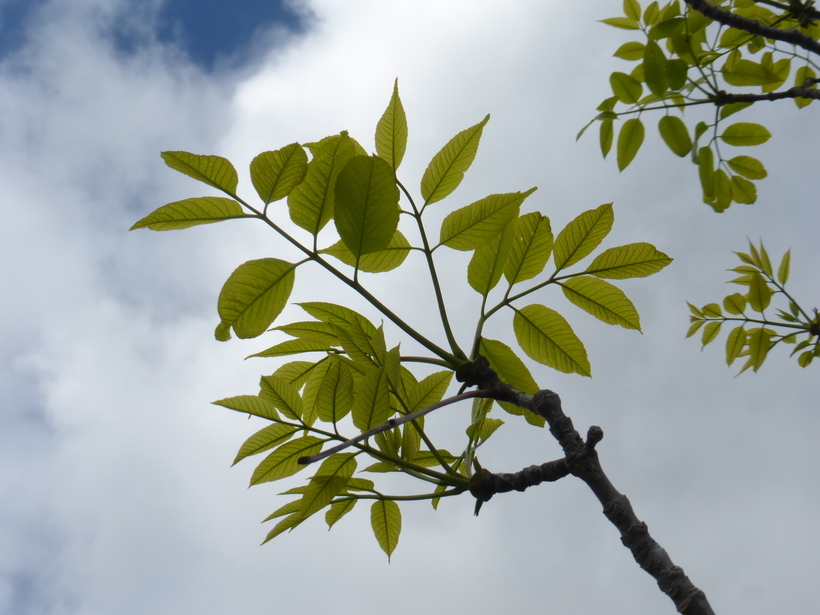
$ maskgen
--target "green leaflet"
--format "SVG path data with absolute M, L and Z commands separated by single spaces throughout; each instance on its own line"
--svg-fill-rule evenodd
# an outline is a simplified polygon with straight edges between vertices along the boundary
M 354 400 L 352 410 L 353 423 L 362 433 L 386 421 L 391 413 L 388 379 L 384 369 L 374 367 L 354 384 Z
M 482 337 L 480 344 L 480 354 L 488 359 L 491 367 L 495 370 L 501 380 L 521 391 L 528 394 L 535 394 L 539 389 L 528 368 L 512 349 L 503 342 Z M 546 423 L 544 418 L 520 407 L 506 402 L 499 402 L 503 409 L 510 414 L 524 416 L 529 423 L 541 427 Z
M 263 376 L 260 381 L 261 390 L 259 396 L 273 403 L 276 408 L 292 419 L 297 420 L 302 417 L 302 399 L 299 395 L 297 387 L 286 380 L 276 376 Z
M 278 420 L 279 416 L 275 405 L 269 400 L 262 397 L 251 395 L 240 395 L 233 397 L 219 400 L 212 403 L 229 409 L 270 420 Z
M 731 190 L 732 198 L 735 202 L 745 204 L 751 204 L 755 203 L 757 194 L 755 185 L 745 178 L 738 176 L 731 176 Z
M 424 172 L 421 182 L 421 193 L 426 205 L 442 200 L 456 189 L 461 182 L 465 173 L 471 165 L 475 157 L 483 130 L 490 117 L 489 113 L 481 122 L 459 133 L 448 142 L 433 158 Z
M 661 136 L 669 148 L 677 155 L 681 157 L 685 157 L 691 152 L 692 146 L 692 142 L 685 124 L 678 116 L 663 115 L 659 121 L 658 129 Z
M 133 225 L 129 230 L 144 228 L 157 231 L 177 230 L 199 225 L 219 222 L 223 220 L 250 217 L 254 217 L 244 212 L 240 204 L 235 200 L 222 197 L 200 197 L 187 199 L 170 203 L 159 208 Z
M 388 244 L 384 249 L 363 255 L 359 259 L 358 267 L 361 272 L 379 273 L 392 270 L 400 266 L 410 253 L 411 245 L 403 234 L 397 230 Z M 329 254 L 344 263 L 352 267 L 356 267 L 356 258 L 341 240 L 331 246 L 319 252 Z
M 318 320 L 335 324 L 344 328 L 350 328 L 346 325 L 357 325 L 366 336 L 372 338 L 377 335 L 377 330 L 375 326 L 363 316 L 354 311 L 349 308 L 332 303 L 322 302 L 306 302 L 297 304 L 309 314 Z
M 338 453 L 331 456 L 324 461 L 317 472 L 311 480 L 301 500 L 300 515 L 303 520 L 328 505 L 334 497 L 344 490 L 349 480 L 355 471 L 357 464 L 354 453 Z
M 240 448 L 232 464 L 234 465 L 243 459 L 249 456 L 255 455 L 270 449 L 291 438 L 299 429 L 298 427 L 277 423 L 265 427 L 248 438 Z
M 644 127 L 640 119 L 636 118 L 632 118 L 625 121 L 618 136 L 617 151 L 617 163 L 620 171 L 624 170 L 631 162 L 637 153 L 644 139 Z
M 653 94 L 659 96 L 665 93 L 669 88 L 668 64 L 668 60 L 663 52 L 653 39 L 647 42 L 644 52 L 644 59 L 643 63 L 644 71 L 644 78 L 647 86 Z
M 625 295 L 622 290 L 611 284 L 595 277 L 583 276 L 569 279 L 561 283 L 562 289 L 566 298 L 574 304 L 607 324 L 618 325 L 628 329 L 640 330 L 640 321 L 638 313 L 631 301 Z
M 490 195 L 471 204 L 456 210 L 447 215 L 443 220 L 440 231 L 440 245 L 444 245 L 457 250 L 473 250 L 488 243 L 499 234 L 514 220 L 518 217 L 520 204 L 537 189 L 533 188 L 525 192 L 520 192 Z
M 741 325 L 734 328 L 727 337 L 726 344 L 726 359 L 727 365 L 731 365 L 738 356 L 739 356 L 746 344 L 746 333 L 743 326 Z
M 638 21 L 627 17 L 615 17 L 604 19 L 599 21 L 608 25 L 621 29 L 636 30 L 640 29 L 640 25 Z
M 735 293 L 724 298 L 723 305 L 727 312 L 734 315 L 740 315 L 744 312 L 746 305 L 746 297 L 739 293 Z
M 315 454 L 321 449 L 323 441 L 313 436 L 306 436 L 287 442 L 279 447 L 266 457 L 258 466 L 253 473 L 250 483 L 252 485 L 278 480 L 295 474 L 307 466 L 298 464 L 297 460 L 301 457 Z
M 769 84 L 776 84 L 783 81 L 771 70 L 760 64 L 745 59 L 741 59 L 731 63 L 727 62 L 722 69 L 722 76 L 727 83 L 734 86 L 761 86 Z
M 413 412 L 433 404 L 441 400 L 451 381 L 453 374 L 451 370 L 447 370 L 430 374 L 409 390 L 407 396 L 408 412 Z
M 288 205 L 291 221 L 316 236 L 333 216 L 335 197 L 334 190 L 337 178 L 342 169 L 354 155 L 364 154 L 364 149 L 344 132 L 340 134 L 324 138 L 316 144 L 309 144 L 314 158 L 308 164 L 305 179 L 292 190 L 288 197 Z
M 371 506 L 371 525 L 379 545 L 387 555 L 389 561 L 391 555 L 397 546 L 401 529 L 401 515 L 399 507 L 394 501 L 388 500 L 378 500 Z
M 289 195 L 292 190 L 304 180 L 307 173 L 308 164 L 306 153 L 300 144 L 294 143 L 277 150 L 261 153 L 253 159 L 250 165 L 250 172 L 251 180 L 260 198 L 266 205 Z
M 601 121 L 599 139 L 601 151 L 604 158 L 608 155 L 612 145 L 614 134 L 614 125 L 612 119 L 606 119 Z
M 790 248 L 784 255 L 778 268 L 777 277 L 778 281 L 781 285 L 785 285 L 788 280 L 789 276 L 790 268 Z
M 722 321 L 707 321 L 703 329 L 702 336 L 702 346 L 704 347 L 716 339 L 720 331 L 722 325 Z
M 263 523 L 271 520 L 276 518 L 292 514 L 299 511 L 301 506 L 301 503 L 299 499 L 287 503 L 272 513 L 267 517 L 263 521 Z
M 611 203 L 604 204 L 593 210 L 589 210 L 581 214 L 568 224 L 559 234 L 555 241 L 554 250 L 554 260 L 557 272 L 581 260 L 588 255 L 597 247 L 610 231 L 614 220 L 614 216 Z
M 217 156 L 205 156 L 182 151 L 168 151 L 161 154 L 167 166 L 184 174 L 218 189 L 234 197 L 238 183 L 238 176 L 234 167 L 227 159 Z
M 502 275 L 512 244 L 514 230 L 513 225 L 509 225 L 503 232 L 488 243 L 476 249 L 468 266 L 467 280 L 470 286 L 479 293 L 485 296 L 496 286 Z
M 286 305 L 292 289 L 295 277 L 295 265 L 279 259 L 267 258 L 246 262 L 238 267 L 225 282 L 218 299 L 218 311 L 221 321 L 217 336 L 218 341 L 225 341 L 231 337 L 228 327 L 232 327 L 238 338 L 252 338 L 264 333 Z
M 406 115 L 399 96 L 398 87 L 398 79 L 395 79 L 392 96 L 387 108 L 377 124 L 375 140 L 377 154 L 391 165 L 394 170 L 398 169 L 405 153 L 408 134 Z
M 623 279 L 648 276 L 656 273 L 671 263 L 672 259 L 649 243 L 641 242 L 608 249 L 595 257 L 584 273 L 590 274 L 600 278 L 611 279 Z
M 564 373 L 576 373 L 586 376 L 591 376 L 591 369 L 584 346 L 565 319 L 557 312 L 542 305 L 533 304 L 516 311 L 513 322 L 514 331 L 519 344 L 527 355 L 534 360 Z
M 352 406 L 354 384 L 352 374 L 347 365 L 338 360 L 331 362 L 329 368 L 322 378 L 315 401 L 315 405 L 319 420 L 326 422 L 335 423 L 349 413 Z
M 635 61 L 643 59 L 645 45 L 642 43 L 633 41 L 625 43 L 619 47 L 613 55 L 614 56 L 629 61 Z
M 747 362 L 741 370 L 740 374 L 751 366 L 755 372 L 761 367 L 767 356 L 768 352 L 772 346 L 771 337 L 776 333 L 770 329 L 761 327 L 749 330 L 747 334 L 747 342 L 749 353 L 749 357 Z
M 338 355 L 333 355 L 334 359 L 327 358 L 318 364 L 316 369 L 311 372 L 306 380 L 301 399 L 302 403 L 302 419 L 306 424 L 311 425 L 315 422 L 318 417 L 318 407 L 317 403 L 320 390 L 324 377 L 329 370 L 332 363 L 340 360 Z
M 762 179 L 767 176 L 767 172 L 761 162 L 753 157 L 745 156 L 736 156 L 726 162 L 733 171 L 749 179 L 756 180 Z
M 293 339 L 275 345 L 261 352 L 250 355 L 248 358 L 264 358 L 284 356 L 299 354 L 307 352 L 332 352 L 333 348 L 327 344 L 307 339 Z
M 336 228 L 344 244 L 357 260 L 363 255 L 385 249 L 396 234 L 400 214 L 398 189 L 393 168 L 384 159 L 373 156 L 355 156 L 349 160 L 338 176 L 335 189 L 335 218 Z
M 637 103 L 640 99 L 642 94 L 643 88 L 642 84 L 635 78 L 627 74 L 620 72 L 613 72 L 609 78 L 611 87 L 613 92 L 620 102 L 631 105 Z
M 752 146 L 764 143 L 771 137 L 771 133 L 763 126 L 755 123 L 741 123 L 733 124 L 727 127 L 719 137 L 726 143 L 735 146 Z
M 762 275 L 758 271 L 751 274 L 749 286 L 748 301 L 751 308 L 758 312 L 763 312 L 769 305 L 772 296 L 774 292 L 768 285 Z
M 329 529 L 339 520 L 345 515 L 352 510 L 358 500 L 352 499 L 342 500 L 332 503 L 325 515 L 325 519 Z
M 623 0 L 623 6 L 624 12 L 627 17 L 633 20 L 640 20 L 641 14 L 641 9 L 640 4 L 638 0 Z
M 522 216 L 515 223 L 511 249 L 504 268 L 504 274 L 510 285 L 531 279 L 542 272 L 551 254 L 554 242 L 549 218 L 536 212 L 532 212 Z
M 265 544 L 277 536 L 286 531 L 294 528 L 302 522 L 298 512 L 294 512 L 283 519 L 269 532 L 261 544 Z
M 339 341 L 332 324 L 316 321 L 307 321 L 303 322 L 292 323 L 273 328 L 294 337 L 320 343 L 323 347 L 332 346 L 339 346 Z

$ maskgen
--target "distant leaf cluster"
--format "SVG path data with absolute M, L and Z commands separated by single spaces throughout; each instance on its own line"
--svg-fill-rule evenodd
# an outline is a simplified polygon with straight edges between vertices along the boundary
M 705 203 L 721 213 L 733 203 L 751 204 L 757 200 L 755 181 L 765 178 L 768 172 L 758 159 L 745 155 L 731 155 L 725 147 L 748 147 L 765 143 L 772 136 L 767 128 L 752 122 L 725 123 L 728 118 L 775 92 L 791 97 L 799 108 L 807 107 L 813 100 L 780 89 L 789 86 L 817 90 L 817 61 L 808 51 L 735 28 L 716 23 L 688 5 L 675 0 L 663 4 L 653 1 L 644 10 L 638 0 L 623 0 L 624 16 L 604 19 L 603 23 L 620 29 L 640 31 L 642 40 L 623 43 L 613 55 L 636 65 L 630 72 L 613 72 L 609 78 L 613 94 L 598 106 L 599 115 L 579 133 L 579 137 L 596 120 L 600 122 L 600 147 L 605 158 L 615 142 L 617 165 L 621 171 L 632 162 L 644 141 L 645 131 L 643 113 L 651 111 L 664 111 L 657 125 L 661 138 L 676 156 L 689 157 L 697 166 Z M 820 36 L 820 23 L 791 7 L 775 2 L 760 3 L 749 0 L 710 1 L 711 5 L 779 30 L 798 29 L 816 42 Z M 682 118 L 685 110 L 702 105 L 714 106 L 712 118 L 689 126 Z M 736 88 L 759 87 L 760 96 L 739 96 Z M 792 2 L 798 8 L 804 6 L 799 2 Z
M 815 358 L 820 357 L 820 320 L 816 307 L 810 316 L 785 289 L 790 273 L 790 250 L 784 254 L 775 274 L 769 255 L 762 243 L 757 247 L 750 242 L 748 253 L 735 252 L 743 264 L 730 270 L 741 275 L 729 282 L 745 287 L 748 292 L 730 294 L 723 299 L 722 306 L 717 303 L 710 303 L 699 308 L 689 303 L 691 325 L 686 337 L 691 337 L 700 330 L 704 347 L 716 339 L 725 323 L 743 323 L 733 326 L 726 339 L 726 361 L 729 366 L 738 358 L 747 358 L 739 373 L 751 368 L 756 371 L 761 367 L 771 349 L 779 343 L 794 345 L 791 356 L 797 355 L 797 362 L 802 367 L 808 366 Z M 766 315 L 774 298 L 783 300 L 784 308 L 777 308 L 775 318 Z
M 297 526 L 321 510 L 330 528 L 362 500 L 371 500 L 371 525 L 381 548 L 390 556 L 398 543 L 402 518 L 397 502 L 428 499 L 436 506 L 441 498 L 466 492 L 477 461 L 474 453 L 504 422 L 488 416 L 494 401 L 475 398 L 464 449 L 457 454 L 436 446 L 427 435 L 423 417 L 368 435 L 384 423 L 460 396 L 444 399 L 455 370 L 483 356 L 503 381 L 529 395 L 540 389 L 519 354 L 506 343 L 483 337 L 484 324 L 506 307 L 519 347 L 531 359 L 560 371 L 591 376 L 591 366 L 583 344 L 563 315 L 539 302 L 521 304 L 547 285 L 559 286 L 569 302 L 605 323 L 639 331 L 641 323 L 635 306 L 611 280 L 646 277 L 666 267 L 672 260 L 649 243 L 633 243 L 595 252 L 613 227 L 614 215 L 611 203 L 583 212 L 554 236 L 549 218 L 537 212 L 521 213 L 522 204 L 536 190 L 494 194 L 449 212 L 441 222 L 436 243 L 425 225 L 424 212 L 456 191 L 475 158 L 488 117 L 453 136 L 431 160 L 420 181 L 420 205 L 395 175 L 406 151 L 408 126 L 396 83 L 388 107 L 376 126 L 374 156 L 345 131 L 305 145 L 294 143 L 256 156 L 250 166 L 250 180 L 263 205 L 255 207 L 237 195 L 238 173 L 226 158 L 168 151 L 162 155 L 167 165 L 224 193 L 227 197 L 201 196 L 167 204 L 135 223 L 133 229 L 171 230 L 239 218 L 260 219 L 305 257 L 294 263 L 275 256 L 248 261 L 233 271 L 219 294 L 216 339 L 254 338 L 270 330 L 289 337 L 252 356 L 259 357 L 297 357 L 261 378 L 259 392 L 222 399 L 215 404 L 262 419 L 267 423 L 241 446 L 234 462 L 265 453 L 251 476 L 252 486 L 289 477 L 308 467 L 300 463 L 327 445 L 349 441 L 348 434 L 367 434 L 346 452 L 330 455 L 304 485 L 283 492 L 296 497 L 265 519 L 276 522 L 265 541 Z M 422 334 L 365 286 L 363 273 L 384 273 L 400 268 L 412 253 L 425 261 L 436 302 L 413 307 L 413 314 L 438 315 L 445 339 L 436 341 Z M 300 303 L 307 319 L 273 326 L 288 302 L 303 267 L 313 267 L 305 278 L 315 284 L 317 270 L 350 287 L 409 339 L 425 349 L 420 357 L 402 354 L 399 344 L 389 344 L 384 326 L 345 306 L 329 301 L 325 290 L 320 300 Z M 465 353 L 454 336 L 434 257 L 443 249 L 472 252 L 465 281 L 480 297 L 475 332 Z M 356 475 L 357 471 L 375 474 L 400 471 L 431 485 L 428 492 L 396 495 L 379 490 L 373 480 Z M 505 401 L 501 407 L 541 427 L 545 419 Z M 439 371 L 418 378 L 409 368 L 412 363 L 438 367 Z M 283 226 L 286 216 L 297 229 L 294 235 Z M 591 255 L 591 262 L 574 268 Z

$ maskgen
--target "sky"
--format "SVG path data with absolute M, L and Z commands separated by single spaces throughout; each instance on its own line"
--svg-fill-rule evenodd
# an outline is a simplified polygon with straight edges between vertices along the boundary
M 600 156 L 595 132 L 575 142 L 575 135 L 609 94 L 608 74 L 624 66 L 610 54 L 629 37 L 596 21 L 620 14 L 620 2 L 600 0 L 580 4 L 523 0 L 328 0 L 208 2 L 109 0 L 0 1 L 0 289 L 0 613 L 7 615 L 219 614 L 262 610 L 402 615 L 406 613 L 673 613 L 672 604 L 633 560 L 587 487 L 572 478 L 492 499 L 475 518 L 469 495 L 443 502 L 436 513 L 425 503 L 403 506 L 403 531 L 390 565 L 373 537 L 362 505 L 328 533 L 320 515 L 260 548 L 266 529 L 260 521 L 285 502 L 274 494 L 302 483 L 300 479 L 246 489 L 254 462 L 229 467 L 239 446 L 259 425 L 208 402 L 256 390 L 259 375 L 274 372 L 276 361 L 242 359 L 273 343 L 267 339 L 215 342 L 216 300 L 223 281 L 244 260 L 282 255 L 281 242 L 252 223 L 227 223 L 172 233 L 126 232 L 132 223 L 167 202 L 214 192 L 164 166 L 159 151 L 180 150 L 225 156 L 240 170 L 240 194 L 254 197 L 246 166 L 257 153 L 347 130 L 371 151 L 373 130 L 397 77 L 411 132 L 400 179 L 415 190 L 428 160 L 452 135 L 491 114 L 476 161 L 458 191 L 435 214 L 493 193 L 539 188 L 525 206 L 550 216 L 554 230 L 601 203 L 614 202 L 616 223 L 603 247 L 648 240 L 676 260 L 657 276 L 621 284 L 641 312 L 642 333 L 607 326 L 576 310 L 554 291 L 542 300 L 565 314 L 587 346 L 593 369 L 592 379 L 531 366 L 540 385 L 557 391 L 580 432 L 599 424 L 606 435 L 598 448 L 605 470 L 678 565 L 705 591 L 717 613 L 814 612 L 820 548 L 816 470 L 820 462 L 815 364 L 804 370 L 777 348 L 757 375 L 725 366 L 721 340 L 701 351 L 698 341 L 683 339 L 688 325 L 687 300 L 699 305 L 725 297 L 735 251 L 762 237 L 774 257 L 792 248 L 792 290 L 806 306 L 820 305 L 816 274 L 820 251 L 814 221 L 818 106 L 758 105 L 746 118 L 764 122 L 775 136 L 757 152 L 769 170 L 755 206 L 734 205 L 720 216 L 701 203 L 695 168 L 671 154 L 652 131 L 634 163 L 623 173 Z M 511 418 L 480 454 L 483 466 L 508 473 L 562 456 L 550 433 Z M 424 313 L 425 290 L 402 274 L 372 279 L 373 288 L 422 330 L 433 329 Z M 463 285 L 464 255 L 449 253 L 440 260 L 452 313 L 476 314 L 478 297 Z M 356 300 L 314 272 L 298 280 L 292 300 Z M 470 416 L 468 407 L 447 407 L 427 420 L 443 441 L 456 443 Z M 470 336 L 469 317 L 458 321 L 456 335 Z M 510 336 L 509 322 L 500 322 L 491 335 Z M 387 328 L 390 343 L 402 341 L 398 331 Z M 289 306 L 282 322 L 301 312 Z

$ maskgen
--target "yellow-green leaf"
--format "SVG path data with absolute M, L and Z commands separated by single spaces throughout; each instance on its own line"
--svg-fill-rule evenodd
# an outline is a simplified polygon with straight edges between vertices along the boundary
M 784 255 L 779 266 L 777 276 L 778 281 L 781 285 L 785 285 L 788 280 L 789 276 L 790 268 L 790 248 Z
M 352 406 L 353 400 L 353 390 L 354 384 L 352 374 L 349 367 L 340 361 L 334 359 L 322 378 L 316 397 L 315 405 L 319 420 L 334 423 L 348 414 Z
M 755 372 L 760 368 L 765 360 L 768 353 L 772 346 L 771 337 L 774 333 L 771 329 L 763 328 L 756 328 L 748 331 L 747 336 L 747 342 L 749 350 L 749 359 L 743 369 L 744 370 L 751 366 Z
M 362 432 L 366 431 L 386 421 L 392 412 L 388 384 L 388 379 L 384 369 L 374 367 L 354 384 L 354 400 L 352 408 L 352 416 L 354 425 Z
M 481 122 L 459 133 L 448 142 L 433 158 L 424 172 L 421 183 L 421 193 L 426 205 L 430 204 L 443 199 L 454 191 L 462 181 L 464 174 L 470 167 L 476 155 L 483 129 L 490 118 L 488 114 Z
M 724 308 L 729 314 L 738 315 L 742 314 L 746 306 L 746 300 L 745 296 L 739 293 L 735 293 L 724 298 L 723 303 Z
M 637 311 L 632 303 L 620 289 L 608 282 L 591 276 L 582 276 L 568 279 L 560 284 L 565 296 L 574 304 L 607 324 L 618 325 L 628 329 L 640 330 L 640 320 Z
M 593 210 L 589 210 L 581 214 L 568 224 L 559 234 L 555 241 L 554 250 L 554 259 L 556 271 L 563 269 L 579 261 L 588 255 L 597 247 L 610 231 L 614 220 L 614 215 L 611 203 L 604 204 Z
M 298 464 L 297 460 L 301 457 L 317 453 L 321 448 L 323 441 L 313 436 L 305 436 L 283 444 L 266 457 L 255 470 L 250 481 L 251 485 L 278 480 L 295 474 L 307 466 Z
M 235 200 L 222 197 L 200 197 L 187 199 L 170 203 L 159 208 L 133 225 L 130 230 L 142 228 L 158 231 L 176 230 L 188 228 L 197 225 L 208 224 L 230 219 L 253 217 L 245 213 L 239 203 Z
M 362 154 L 361 146 L 348 136 L 345 131 L 340 134 L 327 137 L 314 144 L 308 144 L 314 157 L 308 165 L 305 179 L 288 194 L 288 206 L 291 220 L 300 227 L 315 235 L 333 218 L 335 198 L 334 190 L 339 173 L 353 156 Z
M 777 75 L 768 68 L 760 64 L 745 59 L 741 59 L 732 63 L 731 66 L 725 65 L 722 70 L 722 75 L 725 81 L 731 85 L 736 86 L 761 86 L 776 83 L 780 80 Z
M 619 170 L 624 170 L 631 162 L 634 158 L 643 142 L 645 132 L 644 127 L 640 119 L 636 118 L 631 118 L 625 121 L 618 136 L 617 151 L 617 162 Z
M 406 115 L 399 96 L 398 87 L 398 79 L 394 83 L 393 93 L 387 108 L 377 124 L 375 140 L 377 154 L 391 165 L 395 171 L 399 168 L 405 153 L 408 134 Z
M 276 423 L 265 427 L 254 434 L 247 439 L 240 448 L 232 464 L 234 465 L 243 459 L 249 456 L 255 455 L 275 447 L 291 438 L 300 429 L 297 427 L 280 423 Z
M 643 56 L 645 44 L 638 42 L 627 42 L 620 46 L 613 55 L 614 56 L 629 61 L 634 61 L 641 60 Z
M 468 284 L 479 293 L 485 296 L 496 286 L 502 275 L 511 249 L 514 231 L 514 225 L 509 225 L 503 232 L 488 243 L 477 248 L 470 261 L 467 274 Z
M 602 121 L 601 120 L 599 139 L 601 151 L 605 159 L 610 150 L 612 145 L 614 134 L 614 125 L 612 119 L 607 119 Z
M 627 17 L 615 17 L 601 20 L 601 22 L 614 27 L 622 29 L 635 30 L 641 29 L 638 21 Z
M 491 195 L 452 212 L 446 216 L 442 223 L 440 231 L 440 244 L 458 250 L 472 250 L 488 243 L 505 229 L 511 222 L 517 218 L 521 203 L 537 189 L 533 188 L 525 192 L 520 192 Z
M 292 339 L 275 345 L 261 352 L 250 355 L 248 358 L 264 358 L 285 356 L 310 352 L 332 352 L 334 349 L 328 344 L 307 339 Z
M 708 321 L 703 329 L 702 338 L 702 343 L 703 347 L 704 347 L 715 339 L 719 333 L 723 321 Z
M 448 370 L 434 373 L 424 378 L 408 391 L 407 399 L 408 401 L 408 412 L 412 412 L 424 408 L 441 400 L 451 381 L 453 372 Z
M 278 420 L 279 416 L 276 407 L 272 402 L 265 398 L 253 395 L 241 395 L 233 397 L 219 400 L 212 403 L 232 410 L 260 417 L 269 420 Z
M 357 464 L 354 453 L 338 453 L 331 456 L 324 461 L 317 472 L 311 480 L 301 500 L 300 515 L 303 520 L 328 505 L 336 495 L 343 491 L 356 468 Z
M 738 176 L 732 176 L 731 181 L 731 186 L 732 198 L 735 202 L 745 204 L 753 204 L 756 200 L 756 188 L 754 184 L 745 178 Z
M 393 168 L 384 159 L 374 156 L 355 156 L 349 160 L 338 176 L 335 191 L 335 218 L 336 228 L 345 245 L 355 257 L 385 249 L 394 237 L 398 225 L 400 210 L 398 203 L 399 193 Z
M 295 277 L 295 265 L 275 258 L 266 258 L 247 262 L 239 266 L 231 275 L 225 283 L 218 298 L 218 311 L 223 329 L 230 326 L 239 338 L 251 338 L 263 334 L 284 308 L 291 293 Z
M 625 15 L 629 18 L 636 21 L 640 20 L 641 14 L 641 8 L 640 4 L 638 0 L 623 0 L 623 7 Z
M 726 162 L 733 171 L 749 179 L 756 180 L 762 179 L 766 177 L 767 173 L 762 163 L 758 160 L 752 157 L 746 156 L 736 156 Z
M 736 123 L 727 127 L 720 136 L 723 141 L 730 145 L 737 146 L 749 146 L 758 145 L 766 142 L 771 137 L 771 133 L 763 126 L 755 123 Z
M 401 515 L 399 507 L 393 500 L 379 500 L 375 501 L 371 508 L 371 525 L 379 545 L 387 555 L 389 560 L 398 543 L 399 537 L 401 530 Z
M 591 369 L 584 346 L 565 319 L 555 311 L 542 305 L 533 304 L 516 311 L 513 322 L 514 331 L 519 344 L 527 355 L 534 360 L 564 373 L 578 373 L 584 376 L 591 376 Z
M 332 503 L 325 515 L 325 519 L 328 525 L 329 529 L 340 519 L 345 515 L 352 510 L 358 500 L 352 499 L 347 500 L 341 500 Z
M 726 341 L 726 359 L 727 365 L 731 365 L 735 359 L 739 356 L 746 344 L 746 333 L 742 325 L 734 328 L 729 334 Z
M 302 415 L 302 399 L 299 395 L 297 387 L 283 378 L 272 375 L 268 376 L 263 376 L 260 381 L 260 397 L 269 400 L 278 409 L 291 419 L 298 420 Z
M 685 337 L 687 338 L 691 337 L 704 325 L 706 321 L 702 320 L 695 320 L 690 326 Z
M 261 153 L 252 160 L 250 167 L 250 173 L 252 182 L 259 196 L 265 204 L 270 203 L 288 196 L 292 190 L 304 180 L 307 172 L 308 165 L 306 153 L 300 144 L 294 143 L 277 150 Z
M 271 530 L 270 530 L 262 544 L 264 544 L 286 531 L 294 528 L 302 522 L 298 512 L 294 512 L 283 519 Z
M 378 273 L 392 270 L 400 266 L 410 253 L 411 245 L 403 234 L 397 230 L 387 247 L 378 251 L 362 255 L 359 261 L 359 271 Z M 355 266 L 356 260 L 352 253 L 349 251 L 342 240 L 319 252 L 329 254 L 349 266 Z
M 755 272 L 750 274 L 748 300 L 750 307 L 757 312 L 763 312 L 768 306 L 774 291 L 768 285 L 763 277 L 760 273 Z
M 658 45 L 653 39 L 647 42 L 644 52 L 644 78 L 647 85 L 651 92 L 658 96 L 663 94 L 669 89 L 669 79 L 667 74 L 668 64 L 668 59 Z
M 540 388 L 533 378 L 525 363 L 519 358 L 511 348 L 502 342 L 482 337 L 480 344 L 480 354 L 488 359 L 492 368 L 497 374 L 501 380 L 509 384 L 518 390 L 530 394 L 537 392 Z M 499 402 L 503 409 L 510 414 L 524 416 L 529 423 L 543 428 L 545 422 L 544 418 L 528 410 L 523 409 L 516 405 L 505 402 Z
M 531 212 L 518 218 L 515 224 L 511 250 L 504 268 L 504 274 L 510 285 L 533 278 L 542 272 L 551 253 L 554 241 L 549 218 L 536 212 Z
M 613 72 L 610 76 L 610 84 L 613 92 L 621 102 L 628 104 L 633 104 L 637 103 L 641 96 L 643 90 L 641 83 L 631 76 L 621 72 Z
M 199 155 L 181 151 L 168 151 L 161 154 L 167 166 L 220 190 L 234 197 L 239 180 L 237 173 L 231 162 L 222 157 Z
M 683 157 L 689 154 L 692 148 L 692 142 L 685 124 L 680 118 L 676 116 L 664 115 L 659 122 L 658 128 L 661 136 L 669 148 L 678 156 Z
M 624 279 L 649 276 L 661 270 L 671 263 L 672 259 L 648 243 L 640 242 L 611 248 L 596 256 L 585 272 L 600 278 L 611 279 Z
M 797 87 L 804 87 L 807 81 L 810 83 L 809 88 L 812 89 L 817 89 L 817 83 L 813 81 L 816 77 L 815 71 L 810 66 L 800 66 L 795 73 L 795 80 L 794 85 Z M 798 108 L 802 108 L 810 104 L 814 100 L 810 98 L 798 97 L 794 99 Z

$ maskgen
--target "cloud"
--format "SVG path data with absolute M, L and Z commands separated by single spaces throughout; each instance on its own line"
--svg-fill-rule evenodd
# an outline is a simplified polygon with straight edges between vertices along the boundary
M 677 260 L 658 277 L 623 285 L 641 312 L 645 335 L 607 327 L 571 308 L 557 292 L 536 298 L 565 311 L 588 347 L 595 376 L 592 381 L 533 367 L 537 381 L 559 392 L 579 429 L 599 423 L 607 435 L 599 447 L 607 469 L 656 536 L 718 609 L 767 614 L 788 600 L 789 611 L 809 611 L 816 499 L 806 488 L 820 459 L 810 439 L 818 426 L 811 376 L 777 353 L 756 376 L 732 377 L 719 350 L 684 339 L 687 299 L 701 304 L 724 295 L 725 272 L 748 237 L 762 235 L 775 254 L 793 246 L 795 288 L 811 296 L 818 248 L 806 219 L 813 202 L 793 187 L 818 174 L 804 110 L 761 111 L 776 137 L 762 155 L 770 170 L 757 205 L 717 216 L 701 204 L 694 166 L 671 156 L 654 136 L 626 173 L 600 158 L 595 133 L 573 141 L 608 90 L 607 81 L 622 34 L 594 22 L 621 10 L 610 2 L 560 5 L 540 2 L 306 1 L 298 7 L 314 16 L 309 30 L 281 41 L 239 72 L 206 75 L 172 47 L 149 41 L 128 55 L 117 49 L 111 30 L 131 4 L 88 0 L 48 3 L 31 23 L 27 45 L 0 65 L 0 182 L 5 216 L 0 230 L 3 300 L 0 311 L 0 614 L 226 613 L 265 609 L 338 613 L 473 612 L 662 612 L 673 607 L 631 559 L 586 488 L 570 480 L 492 499 L 475 520 L 469 498 L 404 507 L 403 537 L 389 567 L 370 532 L 363 503 L 328 535 L 319 519 L 258 549 L 266 528 L 257 522 L 283 503 L 274 494 L 293 485 L 245 488 L 253 461 L 229 468 L 237 447 L 258 426 L 207 402 L 254 390 L 259 374 L 273 370 L 272 363 L 241 360 L 265 341 L 214 343 L 215 301 L 220 285 L 238 263 L 278 251 L 277 240 L 257 227 L 239 223 L 172 233 L 124 232 L 134 221 L 164 203 L 212 191 L 164 167 L 157 152 L 176 149 L 229 157 L 240 171 L 240 193 L 253 197 L 246 166 L 257 152 L 348 130 L 368 148 L 396 76 L 408 114 L 411 140 L 400 176 L 413 191 L 429 159 L 450 136 L 492 113 L 476 162 L 452 201 L 462 205 L 490 193 L 539 188 L 526 205 L 547 214 L 558 229 L 584 210 L 615 200 L 616 225 L 607 245 L 649 240 Z M 484 466 L 506 472 L 561 456 L 549 434 L 511 419 L 481 454 Z M 400 275 L 373 282 L 411 322 L 435 331 L 419 308 L 426 295 Z M 448 253 L 441 258 L 452 312 L 475 315 L 476 297 L 459 292 L 465 261 Z M 429 421 L 445 441 L 456 440 L 466 408 L 451 408 Z M 316 291 L 347 293 L 308 275 L 297 280 L 297 297 L 316 299 Z M 470 337 L 469 318 L 459 318 L 458 334 Z M 509 336 L 509 326 L 501 323 L 491 335 Z M 779 541 L 766 530 L 777 519 Z

